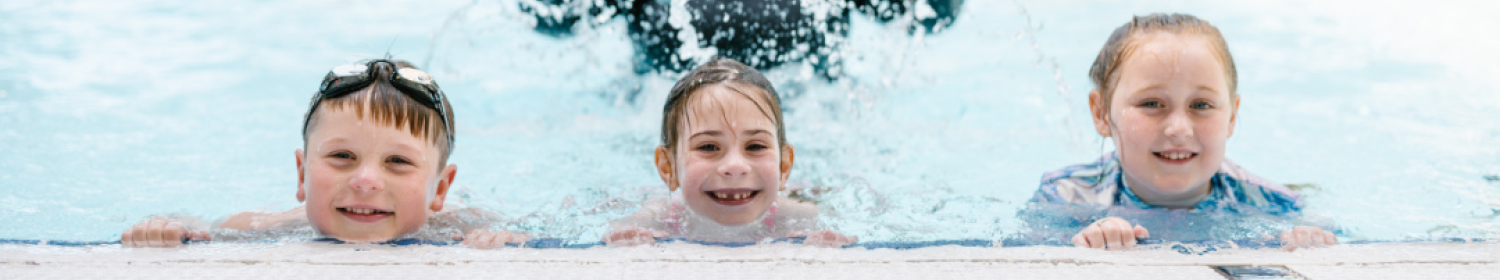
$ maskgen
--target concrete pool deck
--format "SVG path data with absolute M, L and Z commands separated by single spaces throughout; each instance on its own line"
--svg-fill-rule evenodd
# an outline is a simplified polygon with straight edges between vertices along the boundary
M 180 249 L 123 249 L 119 246 L 26 246 L 16 243 L 0 247 L 0 279 L 160 279 L 201 279 L 205 277 L 236 279 L 289 279 L 293 277 L 379 279 L 434 279 L 438 277 L 539 277 L 543 279 L 765 279 L 769 277 L 809 277 L 813 279 L 1018 279 L 1083 279 L 1102 276 L 1111 279 L 1224 279 L 1210 265 L 1282 265 L 1310 279 L 1497 279 L 1500 275 L 1500 243 L 1417 243 L 1359 244 L 1288 253 L 1273 249 L 1233 249 L 1190 255 L 1165 249 L 1104 252 L 1063 247 L 928 247 L 905 250 L 877 249 L 819 249 L 791 244 L 768 244 L 746 247 L 720 247 L 675 243 L 646 247 L 574 249 L 521 249 L 477 250 L 453 246 L 373 246 L 369 244 L 331 244 L 293 243 L 289 244 L 201 244 Z
M 1188 255 L 1164 248 L 1116 252 L 1104 252 L 1062 247 L 970 247 L 948 246 L 907 249 L 828 249 L 781 243 L 734 248 L 678 243 L 626 248 L 550 249 L 510 248 L 486 251 L 454 246 L 402 246 L 301 243 L 277 244 L 206 244 L 180 248 L 122 248 L 116 245 L 70 246 L 0 244 L 0 279 L 129 278 L 348 278 L 528 277 L 550 279 L 658 279 L 663 278 L 766 279 L 770 277 L 793 277 L 811 279 L 936 279 L 977 278 L 994 279 L 1079 278 L 1174 279 L 1225 279 L 1209 266 L 1220 265 L 1282 265 L 1310 279 L 1500 279 L 1500 243 L 1432 243 L 1347 244 L 1329 248 L 1289 252 L 1272 249 L 1228 249 Z

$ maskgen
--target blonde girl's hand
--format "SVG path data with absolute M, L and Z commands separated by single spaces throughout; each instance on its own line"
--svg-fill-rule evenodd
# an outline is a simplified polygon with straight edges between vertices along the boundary
M 507 244 L 519 244 L 524 243 L 529 240 L 529 236 L 522 234 L 513 233 L 509 231 L 492 231 L 479 229 L 475 229 L 462 236 L 458 236 L 462 244 L 471 248 L 482 249 L 495 249 L 502 248 Z
M 212 239 L 206 231 L 189 229 L 179 220 L 162 217 L 155 217 L 135 225 L 123 232 L 120 241 L 122 246 L 127 247 L 177 247 L 183 245 L 183 241 L 208 241 Z
M 663 238 L 669 236 L 668 232 L 659 231 L 638 227 L 631 226 L 612 231 L 606 233 L 603 239 L 607 246 L 612 247 L 635 246 L 649 244 L 655 244 L 655 238 Z
M 1072 243 L 1076 246 L 1098 249 L 1115 250 L 1131 249 L 1136 245 L 1138 238 L 1149 238 L 1149 231 L 1141 226 L 1133 226 L 1126 220 L 1116 217 L 1109 217 L 1093 223 L 1072 238 Z
M 830 230 L 819 230 L 821 231 L 809 232 L 799 231 L 788 234 L 788 237 L 805 237 L 803 244 L 810 246 L 832 248 L 838 248 L 859 242 L 857 236 L 846 235 Z
M 1337 244 L 1337 237 L 1331 232 L 1316 227 L 1298 226 L 1293 229 L 1283 231 L 1280 239 L 1283 249 L 1287 251 L 1293 251 L 1300 248 L 1315 248 L 1331 246 Z

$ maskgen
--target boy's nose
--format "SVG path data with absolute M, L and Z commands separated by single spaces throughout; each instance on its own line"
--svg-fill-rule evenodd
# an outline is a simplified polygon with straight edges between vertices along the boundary
M 744 176 L 750 171 L 750 167 L 745 157 L 741 153 L 735 152 L 730 152 L 726 157 L 724 162 L 718 166 L 718 172 L 722 175 L 728 177 L 733 177 Z
M 358 192 L 363 192 L 378 191 L 383 189 L 383 182 L 380 180 L 378 167 L 360 167 L 350 178 L 348 184 L 350 188 Z

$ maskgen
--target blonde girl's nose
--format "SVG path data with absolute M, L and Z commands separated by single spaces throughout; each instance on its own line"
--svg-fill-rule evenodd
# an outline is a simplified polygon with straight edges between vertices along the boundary
M 1192 121 L 1186 112 L 1174 112 L 1168 116 L 1165 124 L 1164 133 L 1170 138 L 1178 139 L 1179 138 L 1185 139 L 1193 137 L 1193 128 Z

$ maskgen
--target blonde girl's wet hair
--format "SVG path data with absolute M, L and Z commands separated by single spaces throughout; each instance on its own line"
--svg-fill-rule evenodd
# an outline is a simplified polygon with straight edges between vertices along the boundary
M 675 152 L 675 148 L 685 126 L 688 122 L 687 104 L 693 103 L 697 91 L 706 86 L 721 85 L 730 90 L 738 93 L 752 101 L 767 118 L 773 121 L 776 127 L 777 148 L 782 148 L 786 143 L 782 111 L 779 98 L 773 86 L 760 72 L 740 62 L 728 58 L 716 57 L 694 69 L 678 81 L 671 90 L 664 108 L 661 132 L 662 145 L 669 151 Z
M 1108 113 L 1112 95 L 1120 75 L 1119 70 L 1139 46 L 1143 45 L 1150 34 L 1162 32 L 1180 35 L 1200 35 L 1208 40 L 1220 63 L 1225 69 L 1229 92 L 1232 97 L 1237 96 L 1237 74 L 1236 67 L 1225 40 L 1217 28 L 1209 23 L 1194 16 L 1185 14 L 1167 14 L 1155 13 L 1144 16 L 1135 16 L 1131 21 L 1117 28 L 1108 39 L 1091 67 L 1089 75 L 1101 97 L 1104 113 Z

